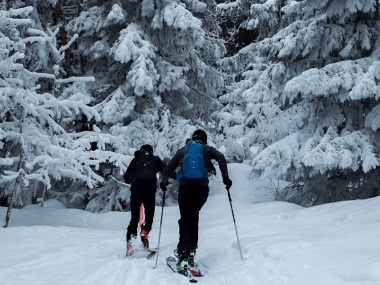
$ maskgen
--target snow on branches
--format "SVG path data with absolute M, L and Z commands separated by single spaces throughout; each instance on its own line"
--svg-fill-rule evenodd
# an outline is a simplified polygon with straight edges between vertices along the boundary
M 11 197 L 9 203 L 10 207 L 23 205 L 21 189 L 27 189 L 30 181 L 37 181 L 45 191 L 53 190 L 53 182 L 67 179 L 84 183 L 90 188 L 104 180 L 96 171 L 102 162 L 113 161 L 123 167 L 122 157 L 110 151 L 105 151 L 107 145 L 112 144 L 112 136 L 103 135 L 95 125 L 89 131 L 78 131 L 73 128 L 73 123 L 78 116 L 84 116 L 89 121 L 98 121 L 102 118 L 93 107 L 88 106 L 87 94 L 83 94 L 83 83 L 95 80 L 93 77 L 81 77 L 57 78 L 60 74 L 59 65 L 63 58 L 62 53 L 74 42 L 75 37 L 66 45 L 58 48 L 56 44 L 56 31 L 46 33 L 34 27 L 23 28 L 23 25 L 30 25 L 30 21 L 17 21 L 21 26 L 15 26 L 11 29 L 4 28 L 0 34 L 1 55 L 0 68 L 0 151 L 3 157 L 0 162 L 0 184 L 3 191 L 2 196 Z M 39 80 L 53 80 L 58 83 L 73 84 L 65 90 L 63 98 L 58 98 L 51 93 L 40 91 L 40 86 L 35 84 Z M 53 66 L 49 73 L 26 69 L 26 62 L 36 60 L 33 56 L 42 54 L 51 54 L 50 61 L 46 66 Z M 13 15 L 21 16 L 32 8 L 7 11 L 0 14 L 9 17 Z M 41 52 L 36 54 L 27 52 L 31 45 L 36 49 L 36 43 Z M 6 217 L 9 221 L 10 210 Z M 95 142 L 96 150 L 92 149 Z
M 110 52 L 114 55 L 115 60 L 119 61 L 122 63 L 127 63 L 132 60 L 133 62 L 131 68 L 127 76 L 129 83 L 134 89 L 134 93 L 139 96 L 141 96 L 146 92 L 152 92 L 159 78 L 152 59 L 156 56 L 154 52 L 158 49 L 152 45 L 149 41 L 144 40 L 144 33 L 138 25 L 134 24 L 130 24 L 127 28 L 121 31 L 118 41 L 114 45 Z
M 250 2 L 250 16 L 243 13 L 249 28 L 258 34 L 256 41 L 241 50 L 235 56 L 222 60 L 225 70 L 239 72 L 239 80 L 228 87 L 228 92 L 220 98 L 225 105 L 223 111 L 235 114 L 240 111 L 240 120 L 231 120 L 234 129 L 240 129 L 235 138 L 246 136 L 245 144 L 260 146 L 260 151 L 252 157 L 252 178 L 273 177 L 304 182 L 310 186 L 315 184 L 309 182 L 314 180 L 325 193 L 320 195 L 327 195 L 327 178 L 354 173 L 359 176 L 378 174 L 380 152 L 378 143 L 379 133 L 379 69 L 379 31 L 380 23 L 378 16 L 379 3 L 375 0 L 351 1 L 314 1 L 310 0 L 296 1 L 256 1 L 242 0 L 227 4 L 219 4 L 220 8 L 227 13 L 236 13 Z M 227 116 L 218 116 L 221 120 L 220 130 L 231 136 L 231 125 L 228 131 L 225 125 Z M 311 190 L 306 187 L 304 191 Z

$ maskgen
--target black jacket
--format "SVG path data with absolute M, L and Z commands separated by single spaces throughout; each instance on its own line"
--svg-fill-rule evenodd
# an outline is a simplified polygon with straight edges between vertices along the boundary
M 214 148 L 206 145 L 204 149 L 204 159 L 206 168 L 208 171 L 212 168 L 210 166 L 211 162 L 211 158 L 217 160 L 221 172 L 223 177 L 228 177 L 228 173 L 227 164 L 226 160 L 223 154 Z M 167 166 L 162 173 L 162 183 L 168 182 L 169 178 L 172 178 L 172 174 L 179 165 L 181 160 L 183 159 L 185 146 L 177 151 L 177 152 L 170 161 Z M 201 185 L 208 186 L 209 181 L 207 178 L 193 179 L 186 179 L 184 176 L 180 181 L 180 185 Z
M 143 180 L 137 181 L 139 180 L 135 179 L 136 175 L 137 162 L 138 158 L 140 155 L 140 150 L 134 152 L 134 157 L 128 167 L 127 170 L 124 175 L 124 181 L 128 184 L 132 184 L 132 187 L 137 185 L 135 184 L 148 185 L 155 185 L 157 184 L 157 180 Z M 156 173 L 161 172 L 165 169 L 166 165 L 158 156 L 154 156 L 153 158 L 153 162 L 156 169 Z

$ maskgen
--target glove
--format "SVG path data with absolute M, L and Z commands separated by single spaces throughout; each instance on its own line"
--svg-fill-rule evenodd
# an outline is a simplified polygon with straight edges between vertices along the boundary
M 225 185 L 227 190 L 229 190 L 231 188 L 232 184 L 232 181 L 228 178 L 230 177 L 223 177 L 223 182 Z
M 162 181 L 160 184 L 160 188 L 163 189 L 161 190 L 165 192 L 167 189 L 167 187 L 169 183 L 167 182 L 163 183 Z

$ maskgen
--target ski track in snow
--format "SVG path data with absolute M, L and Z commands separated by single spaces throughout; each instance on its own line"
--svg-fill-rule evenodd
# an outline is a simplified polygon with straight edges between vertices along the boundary
M 233 204 L 244 260 L 241 260 L 228 198 L 225 189 L 210 197 L 200 213 L 199 247 L 196 259 L 204 268 L 205 276 L 198 279 L 198 284 L 238 285 L 242 284 L 265 285 L 277 284 L 304 285 L 338 285 L 342 284 L 359 285 L 371 285 L 380 284 L 380 226 L 380 198 L 334 203 L 309 208 L 305 208 L 292 204 L 270 200 L 267 188 L 261 183 L 247 182 L 245 178 L 249 170 L 248 166 L 234 164 L 229 166 L 234 185 L 231 190 Z M 65 209 L 58 201 L 48 200 L 44 207 L 30 205 L 21 210 L 13 209 L 9 228 L 0 228 L 0 285 L 38 284 L 97 285 L 146 285 L 189 284 L 188 278 L 172 272 L 165 264 L 165 258 L 172 255 L 178 241 L 178 206 L 165 207 L 158 264 L 154 269 L 156 256 L 149 258 L 125 258 L 125 236 L 130 217 L 130 212 L 92 213 L 75 209 Z M 157 246 L 161 207 L 156 207 L 155 219 L 150 237 L 151 247 Z M 0 216 L 5 216 L 6 208 L 0 206 Z

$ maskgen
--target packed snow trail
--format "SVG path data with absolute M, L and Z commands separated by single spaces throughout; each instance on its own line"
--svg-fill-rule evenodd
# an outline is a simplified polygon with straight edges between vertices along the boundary
M 379 241 L 380 229 L 380 198 L 335 203 L 309 208 L 305 208 L 289 203 L 270 201 L 270 196 L 263 185 L 249 183 L 245 179 L 248 169 L 245 165 L 234 164 L 229 167 L 234 184 L 231 190 L 232 198 L 244 259 L 240 260 L 236 237 L 227 194 L 224 190 L 210 196 L 200 214 L 199 248 L 195 260 L 208 267 L 204 277 L 198 278 L 198 284 L 226 284 L 230 285 L 251 284 L 255 285 L 284 284 L 301 285 L 380 284 L 380 245 Z M 130 217 L 130 212 L 92 213 L 75 209 L 66 209 L 58 201 L 48 200 L 43 207 L 31 205 L 21 210 L 13 209 L 9 228 L 0 228 L 0 284 L 11 285 L 51 284 L 76 285 L 105 284 L 109 285 L 190 284 L 188 278 L 172 272 L 165 264 L 165 258 L 172 255 L 178 241 L 178 225 L 179 211 L 176 205 L 165 207 L 158 266 L 154 270 L 155 258 L 125 258 L 125 236 Z M 150 238 L 151 247 L 156 247 L 161 209 L 158 205 Z M 0 215 L 5 216 L 6 208 L 0 206 Z

